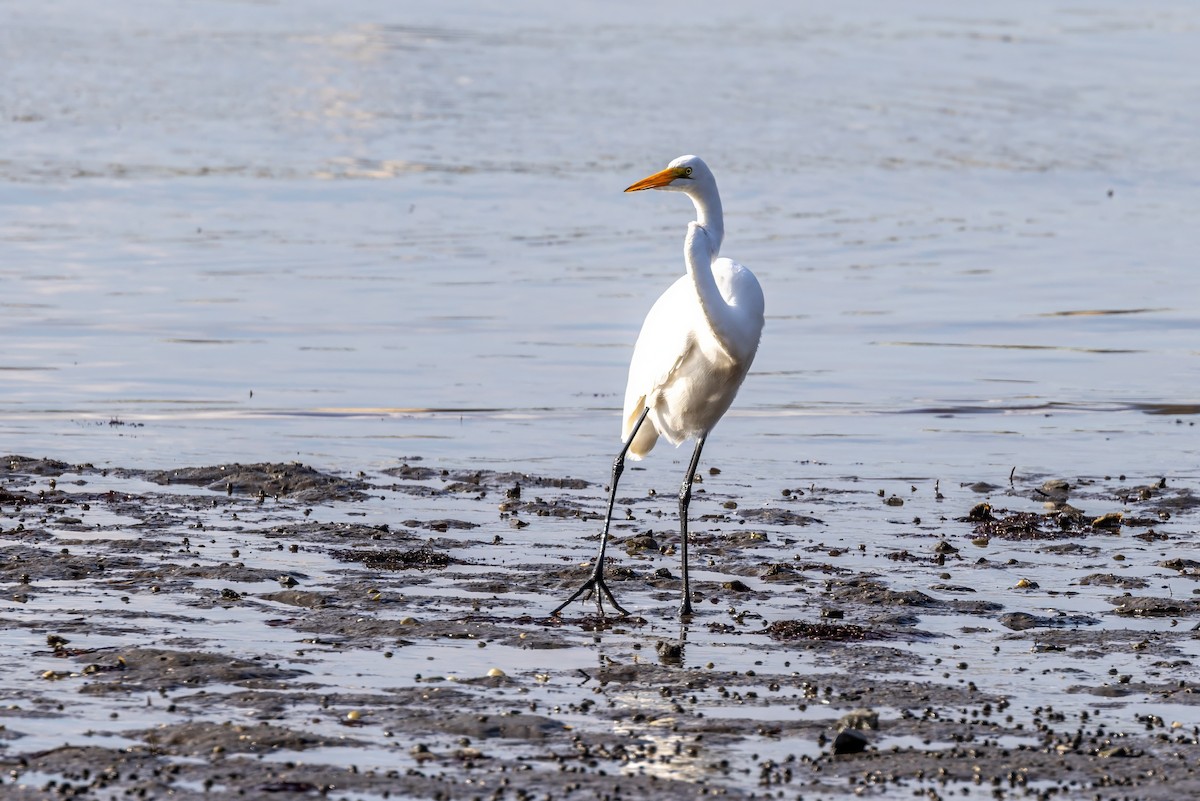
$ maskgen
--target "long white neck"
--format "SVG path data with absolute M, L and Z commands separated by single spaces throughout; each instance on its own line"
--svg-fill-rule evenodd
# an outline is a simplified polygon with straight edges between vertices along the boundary
M 690 189 L 686 192 L 693 203 L 697 214 L 697 221 L 708 233 L 712 248 L 712 259 L 717 258 L 723 241 L 723 215 L 722 204 L 715 183 L 711 181 Z
M 698 220 L 689 224 L 684 247 L 684 255 L 688 273 L 691 277 L 706 320 L 715 338 L 725 352 L 733 357 L 739 355 L 737 331 L 733 311 L 721 294 L 714 277 L 711 264 L 717 257 L 723 237 L 723 224 L 721 204 L 714 185 L 709 192 L 688 192 L 697 209 Z

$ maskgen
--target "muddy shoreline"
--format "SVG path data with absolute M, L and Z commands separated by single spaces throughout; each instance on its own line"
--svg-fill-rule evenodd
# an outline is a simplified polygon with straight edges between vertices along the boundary
M 858 480 L 778 487 L 775 502 L 750 509 L 716 469 L 705 474 L 694 506 L 696 618 L 685 626 L 674 619 L 679 583 L 671 496 L 622 497 L 609 580 L 631 617 L 601 619 L 590 604 L 575 604 L 558 620 L 546 614 L 582 580 L 594 546 L 604 488 L 576 478 L 430 466 L 417 459 L 378 472 L 336 476 L 299 464 L 220 465 L 147 472 L 10 455 L 0 462 L 0 627 L 7 641 L 0 752 L 5 798 L 555 798 L 786 798 L 901 797 L 1175 799 L 1200 794 L 1200 729 L 1198 503 L 1192 488 L 1156 478 L 1014 476 L 1012 483 L 915 481 L 907 493 L 863 487 Z

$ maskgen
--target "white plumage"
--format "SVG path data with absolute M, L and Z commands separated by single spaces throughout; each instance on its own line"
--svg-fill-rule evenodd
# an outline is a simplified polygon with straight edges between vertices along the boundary
M 683 249 L 686 272 L 659 297 L 646 316 L 631 359 L 624 404 L 622 434 L 624 446 L 614 462 L 607 515 L 597 558 L 590 579 L 551 614 L 555 615 L 586 591 L 595 591 L 598 610 L 605 596 L 622 615 L 627 612 L 616 602 L 602 575 L 617 485 L 626 455 L 639 460 L 651 451 L 660 436 L 676 445 L 693 438 L 697 443 L 680 492 L 681 567 L 683 588 L 681 617 L 692 614 L 687 555 L 687 517 L 693 479 L 707 435 L 730 407 L 756 355 L 764 322 L 764 296 L 756 278 L 747 268 L 729 259 L 718 257 L 724 234 L 722 207 L 714 176 L 701 158 L 689 154 L 673 160 L 666 168 L 628 187 L 627 192 L 653 188 L 685 193 L 694 203 L 698 220 L 689 223 Z
M 763 325 L 763 295 L 755 276 L 741 264 L 725 258 L 711 259 L 711 273 L 724 303 L 728 305 L 732 336 L 728 346 L 715 334 L 705 314 L 691 273 L 681 276 L 655 302 L 643 323 L 631 361 L 625 396 L 621 441 L 627 439 L 643 408 L 651 410 L 629 449 L 629 456 L 639 460 L 651 451 L 660 435 L 674 446 L 710 431 L 729 408 L 755 356 Z

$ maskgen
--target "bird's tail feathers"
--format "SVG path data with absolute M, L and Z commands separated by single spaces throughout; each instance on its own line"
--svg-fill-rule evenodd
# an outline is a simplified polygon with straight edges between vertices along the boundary
M 639 460 L 648 455 L 655 445 L 659 437 L 659 433 L 650 414 L 643 421 L 628 449 L 627 455 L 634 460 Z M 642 407 L 636 407 L 637 411 L 626 418 L 624 426 L 623 437 L 628 437 L 641 412 Z

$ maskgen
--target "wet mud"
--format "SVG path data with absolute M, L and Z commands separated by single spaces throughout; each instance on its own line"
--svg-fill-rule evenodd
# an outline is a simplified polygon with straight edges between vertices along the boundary
M 556 619 L 547 614 L 584 579 L 597 544 L 605 488 L 576 478 L 432 466 L 414 458 L 395 468 L 340 477 L 300 464 L 225 465 L 149 471 L 12 456 L 0 460 L 0 629 L 3 634 L 4 707 L 0 712 L 0 793 L 5 798 L 581 798 L 981 798 L 1178 799 L 1200 795 L 1200 561 L 1200 501 L 1191 488 L 1153 477 L 967 477 L 956 485 L 934 479 L 896 479 L 882 490 L 852 477 L 824 486 L 798 480 L 757 505 L 715 470 L 703 476 L 693 506 L 692 578 L 696 616 L 679 622 L 679 547 L 672 495 L 619 496 L 608 578 L 630 617 L 602 617 L 591 602 L 575 603 Z

